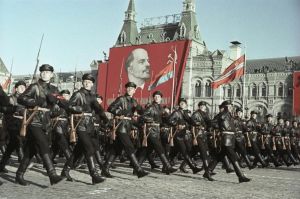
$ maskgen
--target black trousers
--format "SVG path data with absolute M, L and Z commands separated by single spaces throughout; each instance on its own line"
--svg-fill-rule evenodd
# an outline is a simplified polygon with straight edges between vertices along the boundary
M 10 134 L 10 136 L 8 144 L 5 152 L 5 156 L 10 157 L 12 153 L 16 150 L 22 148 L 23 150 L 24 138 L 20 137 L 20 132 L 18 130 L 14 129 L 10 130 L 9 128 L 8 130 Z
M 192 142 L 191 137 L 188 133 L 187 135 L 186 129 L 182 129 L 184 130 L 181 130 L 175 135 L 174 140 L 174 147 L 171 148 L 170 157 L 171 160 L 180 152 L 183 157 L 189 156 L 192 149 Z
M 159 156 L 164 153 L 165 153 L 164 149 L 161 142 L 160 135 L 159 127 L 153 127 L 153 128 L 148 130 L 149 136 L 148 134 L 147 143 L 148 147 L 142 147 L 138 157 L 139 162 L 143 162 L 153 151 L 154 149 Z
M 24 145 L 24 158 L 29 158 L 31 159 L 37 152 L 42 156 L 45 154 L 50 154 L 49 144 L 48 135 L 43 131 L 41 127 L 38 127 L 30 125 L 28 129 L 28 136 L 26 141 Z

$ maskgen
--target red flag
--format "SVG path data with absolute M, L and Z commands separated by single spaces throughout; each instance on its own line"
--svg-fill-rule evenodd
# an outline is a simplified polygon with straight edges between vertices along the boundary
M 7 90 L 8 89 L 10 84 L 11 84 L 11 75 L 2 85 L 3 90 Z
M 300 71 L 295 71 L 293 74 L 293 112 L 294 116 L 300 116 Z
M 222 74 L 213 82 L 212 82 L 211 86 L 213 89 L 217 89 L 220 85 L 229 83 L 236 79 L 237 79 L 244 75 L 244 71 L 245 55 L 242 55 L 239 59 L 235 60 L 232 64 L 228 66 Z

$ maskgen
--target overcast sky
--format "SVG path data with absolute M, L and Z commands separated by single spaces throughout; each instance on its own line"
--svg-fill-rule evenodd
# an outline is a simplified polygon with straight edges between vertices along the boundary
M 103 59 L 103 51 L 109 52 L 109 48 L 114 45 L 122 26 L 129 0 L 0 0 L 0 56 L 9 70 L 13 58 L 13 74 L 27 74 L 32 73 L 36 64 L 36 56 L 43 32 L 45 36 L 40 56 L 40 64 L 48 63 L 54 66 L 57 71 L 74 71 L 75 67 L 79 70 L 89 70 L 90 63 L 95 59 Z M 300 32 L 300 0 L 196 0 L 197 19 L 203 39 L 211 52 L 217 49 L 228 50 L 230 41 L 237 40 L 246 44 L 248 59 L 294 56 L 300 55 L 300 44 L 299 40 Z M 182 0 L 135 0 L 137 15 L 136 19 L 139 24 L 146 18 L 178 13 L 182 12 Z

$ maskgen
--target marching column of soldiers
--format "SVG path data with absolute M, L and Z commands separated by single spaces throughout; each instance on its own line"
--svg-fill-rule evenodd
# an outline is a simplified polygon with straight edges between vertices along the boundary
M 107 178 L 113 178 L 110 169 L 115 167 L 114 162 L 118 156 L 122 161 L 129 160 L 129 164 L 133 169 L 133 174 L 140 178 L 147 176 L 150 173 L 145 171 L 142 166 L 146 159 L 153 169 L 161 167 L 155 163 L 157 155 L 162 164 L 162 173 L 169 175 L 175 172 L 188 173 L 187 164 L 194 174 L 204 171 L 203 178 L 212 181 L 216 180 L 211 176 L 216 174 L 214 170 L 218 163 L 222 163 L 222 168 L 228 173 L 235 172 L 240 183 L 252 180 L 246 177 L 242 169 L 246 167 L 250 170 L 259 167 L 274 167 L 298 165 L 300 160 L 300 130 L 298 121 L 289 121 L 279 116 L 276 124 L 273 123 L 273 118 L 271 114 L 266 115 L 264 124 L 257 121 L 258 113 L 252 110 L 250 120 L 243 119 L 243 111 L 240 107 L 234 111 L 232 101 L 225 101 L 219 106 L 220 112 L 211 120 L 207 111 L 207 103 L 202 101 L 198 103 L 198 109 L 192 113 L 187 108 L 187 102 L 184 98 L 179 100 L 178 107 L 172 111 L 167 107 L 162 107 L 161 103 L 163 95 L 162 91 L 155 91 L 152 96 L 153 102 L 143 107 L 133 98 L 137 87 L 133 82 L 129 82 L 125 85 L 126 93 L 113 101 L 108 108 L 106 113 L 101 105 L 102 97 L 92 92 L 95 80 L 91 74 L 83 74 L 82 79 L 82 88 L 71 96 L 68 90 L 60 91 L 49 82 L 53 76 L 54 68 L 47 63 L 39 67 L 40 79 L 26 88 L 26 83 L 22 81 L 16 82 L 13 94 L 8 96 L 0 85 L 0 111 L 3 115 L 1 137 L 1 149 L 0 172 L 4 173 L 8 172 L 5 167 L 9 162 L 11 155 L 15 152 L 18 158 L 19 165 L 16 173 L 15 182 L 24 186 L 28 185 L 24 175 L 34 156 L 39 158 L 47 172 L 51 185 L 59 183 L 64 179 L 71 181 L 70 170 L 77 169 L 80 164 L 86 164 L 93 184 L 102 183 Z M 65 163 L 60 176 L 55 170 L 55 159 L 58 154 L 65 156 Z M 177 160 L 181 160 L 178 172 L 175 166 Z M 197 157 L 201 160 L 202 166 L 197 165 Z

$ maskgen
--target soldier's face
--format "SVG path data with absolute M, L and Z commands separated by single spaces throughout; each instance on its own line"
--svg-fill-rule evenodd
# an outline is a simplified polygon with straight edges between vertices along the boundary
M 255 119 L 257 118 L 257 114 L 252 114 L 252 118 Z
M 84 88 L 87 90 L 91 90 L 93 86 L 94 82 L 93 84 L 93 81 L 89 80 L 83 80 L 83 84 L 82 82 Z
M 287 121 L 285 122 L 286 126 L 289 126 L 291 124 L 289 123 L 291 122 Z
M 70 95 L 68 94 L 64 94 L 62 95 L 65 100 L 69 101 L 70 97 Z
M 154 97 L 154 101 L 159 104 L 161 103 L 162 99 L 163 98 L 159 95 L 155 95 Z
M 102 104 L 102 99 L 101 98 L 97 98 L 97 102 L 100 104 Z
M 133 54 L 134 59 L 133 60 L 128 68 L 128 72 L 132 74 L 134 77 L 147 80 L 148 79 L 150 78 L 150 67 L 148 54 L 146 50 L 142 49 L 137 49 L 132 52 Z
M 298 126 L 298 123 L 297 122 L 293 122 L 293 126 L 296 127 Z
M 126 89 L 127 93 L 129 96 L 133 96 L 136 90 L 136 88 L 132 87 L 127 87 Z
M 40 75 L 42 80 L 45 82 L 50 82 L 50 81 L 53 76 L 53 72 L 51 71 L 41 71 Z
M 16 88 L 16 92 L 19 94 L 21 94 L 25 91 L 26 87 L 24 85 L 20 85 Z
M 205 112 L 206 110 L 206 106 L 205 105 L 201 105 L 199 108 L 200 110 Z
M 267 119 L 269 123 L 271 123 L 273 119 L 271 118 L 273 117 L 268 117 Z
M 230 111 L 231 113 L 233 109 L 232 105 L 227 105 L 229 113 Z
M 242 118 L 243 114 L 243 112 L 239 111 L 238 110 L 237 115 L 239 118 Z
M 183 102 L 180 102 L 179 106 L 181 107 L 179 108 L 185 109 L 186 107 L 186 103 L 182 101 Z

